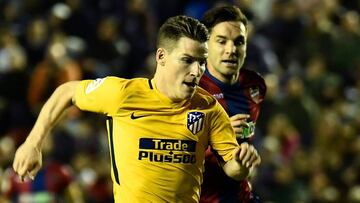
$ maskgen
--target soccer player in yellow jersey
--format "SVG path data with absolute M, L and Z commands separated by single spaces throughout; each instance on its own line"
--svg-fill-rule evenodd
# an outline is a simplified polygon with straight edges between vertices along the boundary
M 95 112 L 107 115 L 107 123 L 115 202 L 199 202 L 205 152 L 209 144 L 214 149 L 226 174 L 235 179 L 240 180 L 246 178 L 255 166 L 260 163 L 260 159 L 254 147 L 248 144 L 238 145 L 228 117 L 217 101 L 205 91 L 197 86 L 200 78 L 204 72 L 207 53 L 207 45 L 208 33 L 203 24 L 192 18 L 184 16 L 177 16 L 168 19 L 159 30 L 156 55 L 157 67 L 153 79 L 149 80 L 144 78 L 128 79 L 113 77 L 108 77 L 92 81 L 88 80 L 65 83 L 58 87 L 43 107 L 33 128 L 25 142 L 20 146 L 15 155 L 13 167 L 22 180 L 27 177 L 34 178 L 41 165 L 42 160 L 41 151 L 42 144 L 44 139 L 64 110 L 72 104 L 85 111 Z

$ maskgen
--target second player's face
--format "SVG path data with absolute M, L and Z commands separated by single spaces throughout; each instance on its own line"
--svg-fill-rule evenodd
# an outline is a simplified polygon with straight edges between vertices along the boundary
M 213 27 L 211 31 L 210 36 L 208 43 L 209 48 L 208 63 L 208 67 L 211 73 L 221 80 L 225 80 L 230 78 L 238 73 L 244 62 L 246 54 L 246 45 L 247 33 L 245 25 L 239 21 L 229 21 L 220 23 Z
M 186 37 L 182 37 L 178 42 L 175 48 L 171 52 L 167 54 L 166 64 L 167 72 L 166 70 L 168 88 L 167 86 L 168 96 L 174 101 L 179 101 L 190 98 L 192 97 L 199 82 L 200 78 L 204 74 L 207 55 L 207 44 L 196 41 Z

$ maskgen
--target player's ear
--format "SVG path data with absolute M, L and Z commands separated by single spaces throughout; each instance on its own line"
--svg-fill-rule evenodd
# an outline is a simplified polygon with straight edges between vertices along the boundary
M 156 52 L 156 59 L 157 63 L 161 65 L 162 66 L 164 66 L 165 65 L 166 51 L 164 48 L 158 48 Z

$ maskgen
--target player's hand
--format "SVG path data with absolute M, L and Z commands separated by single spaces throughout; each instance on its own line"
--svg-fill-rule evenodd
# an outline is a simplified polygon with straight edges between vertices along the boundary
M 234 151 L 234 155 L 235 159 L 241 166 L 245 167 L 249 170 L 258 165 L 261 163 L 261 159 L 256 149 L 251 145 L 245 142 L 243 143 L 241 143 L 238 149 Z
M 33 180 L 41 167 L 42 163 L 42 157 L 41 150 L 37 148 L 29 143 L 25 141 L 17 150 L 15 154 L 15 157 L 13 163 L 13 167 L 14 171 L 18 174 L 21 181 L 23 182 L 25 179 L 27 177 Z
M 249 127 L 248 122 L 247 124 L 247 119 L 251 117 L 250 116 L 249 114 L 237 114 L 231 117 L 230 118 L 231 124 L 237 136 L 237 138 L 244 138 L 244 129 Z M 246 137 L 248 136 L 247 134 Z M 248 135 L 251 136 L 253 135 Z

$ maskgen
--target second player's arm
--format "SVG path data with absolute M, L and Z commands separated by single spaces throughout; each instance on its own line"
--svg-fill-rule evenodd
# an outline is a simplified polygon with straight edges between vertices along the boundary
M 44 105 L 39 115 L 33 128 L 27 138 L 25 142 L 20 146 L 16 152 L 13 164 L 13 168 L 23 181 L 26 176 L 28 176 L 33 179 L 40 168 L 42 163 L 42 157 L 41 152 L 42 144 L 45 138 L 49 132 L 54 126 L 61 115 L 66 109 L 72 105 L 72 101 L 74 97 L 78 81 L 71 81 L 73 82 L 68 82 L 58 87 Z

